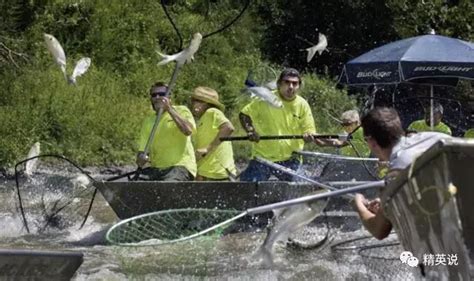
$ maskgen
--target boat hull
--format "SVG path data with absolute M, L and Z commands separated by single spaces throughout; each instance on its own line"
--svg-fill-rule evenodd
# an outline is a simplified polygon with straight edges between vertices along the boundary
M 80 252 L 62 251 L 27 250 L 17 249 L 0 249 L 0 280 L 70 280 L 83 262 L 83 254 Z
M 243 210 L 254 207 L 277 202 L 306 195 L 319 189 L 318 187 L 309 184 L 271 181 L 255 183 L 250 182 L 167 182 L 136 181 L 132 182 L 97 182 L 95 185 L 120 219 L 125 219 L 130 217 L 160 210 L 189 208 L 230 209 Z

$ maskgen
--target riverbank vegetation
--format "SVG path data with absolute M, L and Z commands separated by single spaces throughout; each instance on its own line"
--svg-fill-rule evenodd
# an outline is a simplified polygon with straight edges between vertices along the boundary
M 56 1 L 38 0 L 0 0 L 0 137 L 0 167 L 10 166 L 25 157 L 31 145 L 38 140 L 41 144 L 43 153 L 61 154 L 83 165 L 119 165 L 133 163 L 135 155 L 135 140 L 142 118 L 150 109 L 147 92 L 151 84 L 157 81 L 169 81 L 174 65 L 156 66 L 160 58 L 156 51 L 172 54 L 187 46 L 194 31 L 205 35 L 218 30 L 242 13 L 241 17 L 226 29 L 204 39 L 193 63 L 184 66 L 180 72 L 172 97 L 175 104 L 186 104 L 194 87 L 204 85 L 217 89 L 226 108 L 226 113 L 239 128 L 237 115 L 242 106 L 250 99 L 240 92 L 249 68 L 265 74 L 269 68 L 277 73 L 285 66 L 292 66 L 304 72 L 304 84 L 301 93 L 311 104 L 318 130 L 322 133 L 339 132 L 339 128 L 330 115 L 337 116 L 343 111 L 357 106 L 357 97 L 348 95 L 346 90 L 337 85 L 337 76 L 346 61 L 376 46 L 404 37 L 423 34 L 429 26 L 446 35 L 473 41 L 473 4 L 469 1 L 428 1 L 430 14 L 420 7 L 400 1 L 290 1 L 250 0 L 247 8 L 247 0 L 194 1 L 174 0 L 162 1 L 182 36 L 182 44 L 159 1 L 147 0 L 113 1 L 65 0 Z M 78 78 L 77 86 L 67 84 L 59 68 L 53 61 L 44 44 L 43 33 L 52 34 L 60 41 L 66 53 L 69 74 L 78 59 L 85 56 L 92 58 L 92 66 L 84 76 Z M 329 43 L 329 51 L 315 57 L 310 63 L 306 63 L 306 52 L 300 50 L 310 46 L 310 42 L 317 43 L 318 31 L 327 35 Z M 236 157 L 241 160 L 249 156 L 249 143 L 234 144 Z M 410 19 L 410 27 L 402 23 Z

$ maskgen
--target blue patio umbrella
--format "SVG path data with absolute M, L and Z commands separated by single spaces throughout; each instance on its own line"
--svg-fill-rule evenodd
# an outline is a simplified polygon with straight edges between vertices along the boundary
M 357 86 L 383 85 L 405 83 L 414 83 L 429 84 L 431 92 L 431 108 L 433 108 L 433 85 L 456 85 L 459 79 L 474 79 L 474 43 L 438 35 L 431 34 L 408 38 L 387 44 L 372 50 L 346 63 L 340 78 L 340 82 L 348 85 Z M 431 109 L 431 121 L 433 115 Z
M 350 85 L 368 85 L 393 84 L 407 82 L 434 84 L 451 84 L 459 79 L 474 79 L 474 43 L 464 41 L 448 37 L 437 35 L 423 35 L 393 42 L 374 49 L 346 63 L 340 78 L 340 82 Z

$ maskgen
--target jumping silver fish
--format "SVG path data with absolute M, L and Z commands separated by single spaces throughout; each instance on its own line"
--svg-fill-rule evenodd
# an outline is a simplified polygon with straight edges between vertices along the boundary
M 82 58 L 77 62 L 72 75 L 68 80 L 69 83 L 76 84 L 76 78 L 82 75 L 87 71 L 91 64 L 91 59 L 86 57 L 85 57 L 83 58 Z
M 253 87 L 249 87 L 244 90 L 248 91 L 251 95 L 251 96 L 255 96 L 263 100 L 271 105 L 275 107 L 280 108 L 283 106 L 282 101 L 269 89 L 265 87 L 259 86 L 255 86 Z
M 44 38 L 47 48 L 52 55 L 54 60 L 60 67 L 66 80 L 71 84 L 76 84 L 76 78 L 82 75 L 87 71 L 91 64 L 91 59 L 86 57 L 80 59 L 76 64 L 71 77 L 68 77 L 66 70 L 66 56 L 64 50 L 58 40 L 52 35 L 48 34 L 44 34 Z
M 37 164 L 38 158 L 36 158 L 26 162 L 25 168 L 25 172 L 23 173 L 29 177 L 33 174 L 36 168 Z M 27 159 L 35 157 L 39 155 L 40 153 L 40 144 L 41 143 L 37 142 L 33 144 L 33 145 L 30 149 L 27 156 Z
M 186 48 L 180 52 L 172 55 L 168 55 L 157 52 L 163 59 L 157 64 L 160 65 L 164 65 L 172 61 L 176 61 L 176 63 L 180 66 L 184 65 L 186 63 L 190 63 L 193 59 L 194 61 L 194 55 L 199 48 L 202 41 L 202 35 L 199 33 L 195 33 L 190 43 L 189 47 Z
M 290 207 L 284 208 L 280 210 L 274 210 L 274 215 L 271 226 L 268 228 L 268 232 L 264 242 L 257 251 L 256 257 L 261 259 L 266 266 L 273 266 L 273 248 L 276 242 L 281 241 L 287 241 L 289 235 L 293 233 L 300 228 L 306 225 L 312 221 L 323 211 L 327 204 L 328 200 L 317 200 L 310 202 L 304 203 Z M 326 192 L 326 190 L 321 190 L 314 193 Z
M 309 63 L 317 52 L 318 52 L 320 56 L 325 49 L 327 52 L 327 46 L 328 44 L 327 39 L 325 35 L 321 33 L 319 33 L 318 38 L 319 36 L 319 40 L 317 44 L 317 45 L 311 47 L 306 49 L 307 53 L 308 51 L 307 58 L 307 62 Z

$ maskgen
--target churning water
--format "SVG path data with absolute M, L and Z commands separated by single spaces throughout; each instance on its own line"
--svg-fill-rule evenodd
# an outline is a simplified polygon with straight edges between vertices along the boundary
M 104 230 L 118 221 L 113 211 L 99 193 L 94 203 L 89 218 L 83 227 L 79 229 L 90 200 L 89 194 L 72 191 L 71 184 L 73 176 L 66 173 L 52 181 L 46 177 L 41 180 L 23 179 L 23 208 L 25 212 L 30 232 L 24 227 L 14 183 L 13 181 L 0 182 L 0 248 L 15 249 L 43 249 L 52 250 L 65 249 L 84 253 L 84 262 L 74 276 L 74 280 L 274 280 L 397 280 L 413 279 L 398 258 L 402 250 L 398 248 L 393 249 L 394 256 L 373 259 L 372 255 L 361 256 L 360 251 L 365 245 L 375 243 L 372 239 L 354 239 L 368 234 L 362 230 L 357 218 L 346 213 L 334 211 L 325 218 L 321 218 L 292 236 L 302 244 L 306 241 L 309 249 L 289 247 L 281 243 L 275 247 L 273 267 L 269 267 L 256 258 L 255 253 L 263 242 L 266 234 L 266 230 L 230 234 L 217 238 L 207 237 L 186 242 L 156 247 L 142 247 L 138 248 L 113 246 L 104 244 Z M 63 205 L 66 205 L 45 228 L 44 217 L 52 214 Z M 329 238 L 319 247 L 312 249 L 311 244 L 321 240 L 329 233 Z M 388 248 L 382 248 L 377 252 L 386 254 Z M 77 197 L 71 201 L 71 196 Z M 392 242 L 397 238 L 392 236 Z

